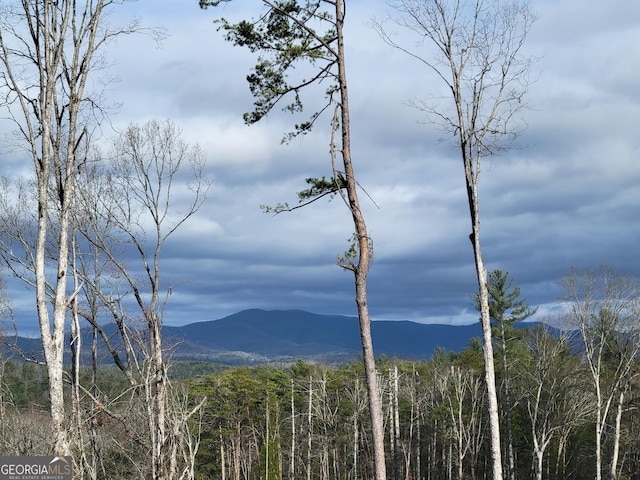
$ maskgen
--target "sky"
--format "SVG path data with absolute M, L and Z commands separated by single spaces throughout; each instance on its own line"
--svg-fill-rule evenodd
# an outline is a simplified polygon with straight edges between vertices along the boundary
M 181 128 L 184 141 L 202 146 L 207 156 L 207 175 L 214 181 L 204 207 L 170 239 L 162 252 L 162 276 L 173 285 L 165 325 L 177 325 L 218 319 L 247 308 L 300 309 L 322 314 L 356 315 L 353 275 L 336 266 L 336 256 L 346 250 L 353 229 L 349 213 L 339 198 L 275 216 L 263 213 L 259 205 L 287 201 L 294 204 L 307 176 L 331 176 L 329 152 L 329 117 L 321 117 L 314 132 L 283 146 L 279 140 L 293 125 L 289 115 L 275 111 L 258 125 L 245 126 L 241 115 L 252 108 L 252 98 L 245 79 L 256 58 L 250 53 L 226 43 L 212 21 L 220 15 L 232 18 L 255 16 L 261 2 L 231 2 L 216 9 L 200 10 L 196 1 L 142 0 L 122 6 L 108 18 L 114 24 L 135 15 L 148 27 L 162 26 L 168 35 L 158 46 L 150 36 L 139 34 L 118 38 L 105 53 L 110 65 L 107 99 L 119 106 L 102 132 L 107 138 L 131 123 L 141 124 L 151 119 L 171 119 Z M 619 271 L 639 276 L 638 249 L 640 237 L 640 81 L 640 1 L 585 2 L 581 0 L 531 0 L 530 6 L 539 16 L 528 37 L 524 53 L 537 57 L 527 98 L 531 107 L 521 114 L 527 125 L 515 149 L 485 160 L 480 178 L 481 242 L 487 269 L 507 270 L 531 305 L 539 307 L 538 318 L 556 312 L 562 291 L 558 281 L 569 269 L 610 265 Z M 369 306 L 372 319 L 457 324 L 476 322 L 479 317 L 470 298 L 477 289 L 471 244 L 469 215 L 460 154 L 422 112 L 408 105 L 412 100 L 443 96 L 443 84 L 420 63 L 387 45 L 371 26 L 371 19 L 384 19 L 390 9 L 383 0 L 350 0 L 346 20 L 347 70 L 351 103 L 352 151 L 365 216 L 374 244 L 374 261 L 369 276 Z M 13 285 L 9 292 L 21 329 L 29 329 L 34 313 L 33 292 Z

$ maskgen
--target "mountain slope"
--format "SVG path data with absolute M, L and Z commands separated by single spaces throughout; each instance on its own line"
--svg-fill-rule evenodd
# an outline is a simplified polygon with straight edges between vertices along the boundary
M 218 320 L 193 323 L 178 327 L 163 327 L 163 341 L 173 360 L 191 359 L 233 364 L 247 364 L 276 361 L 285 362 L 300 358 L 331 363 L 345 362 L 359 357 L 361 353 L 360 335 L 357 316 L 321 315 L 298 310 L 267 311 L 254 309 L 242 311 Z M 375 354 L 399 357 L 405 359 L 428 359 L 438 347 L 453 351 L 460 351 L 469 343 L 470 339 L 481 335 L 480 325 L 456 326 L 418 323 L 406 321 L 374 321 L 371 326 Z M 18 338 L 17 343 L 28 358 L 42 360 L 42 347 L 39 339 Z M 83 364 L 89 364 L 92 335 L 91 328 L 82 329 Z M 123 351 L 117 340 L 119 337 L 114 323 L 103 327 L 122 355 Z M 113 362 L 101 340 L 98 352 L 101 364 L 109 364 Z M 7 358 L 20 360 L 19 356 L 5 346 L 0 354 Z M 70 363 L 70 351 L 65 351 L 65 361 Z
M 357 317 L 320 315 L 298 310 L 272 311 L 256 310 L 246 310 L 218 320 L 190 324 L 182 327 L 165 327 L 165 337 L 178 342 L 176 353 L 177 357 L 199 356 L 209 352 L 244 352 L 266 357 L 301 357 L 334 356 L 357 357 L 361 351 L 358 321 Z M 404 321 L 376 321 L 371 323 L 375 355 L 397 356 L 402 358 L 423 359 L 430 357 L 437 347 L 458 351 L 468 344 L 470 338 L 481 335 L 480 324 L 466 326 L 430 325 Z

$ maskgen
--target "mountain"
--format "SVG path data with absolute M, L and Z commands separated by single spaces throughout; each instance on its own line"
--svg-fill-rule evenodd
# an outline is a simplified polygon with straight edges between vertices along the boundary
M 218 320 L 194 323 L 179 327 L 164 327 L 164 337 L 167 342 L 176 344 L 174 358 L 229 360 L 234 357 L 248 361 L 282 360 L 299 358 L 314 359 L 332 362 L 348 360 L 359 357 L 361 350 L 358 317 L 315 314 L 298 310 L 269 311 L 253 309 L 243 311 Z M 412 359 L 427 359 L 440 347 L 459 352 L 469 343 L 470 339 L 481 335 L 480 325 L 456 326 L 418 323 L 406 321 L 374 321 L 371 326 L 374 349 L 377 356 L 384 355 Z
M 179 327 L 165 326 L 163 330 L 163 339 L 171 353 L 172 360 L 202 360 L 230 364 L 250 364 L 268 362 L 288 362 L 299 358 L 330 363 L 347 362 L 361 355 L 360 335 L 357 317 L 316 314 L 298 310 L 269 311 L 254 309 L 245 310 L 218 320 L 193 323 Z M 407 321 L 373 321 L 371 327 L 375 354 L 420 360 L 430 358 L 438 347 L 453 351 L 461 351 L 473 337 L 481 337 L 480 323 L 464 326 L 456 326 L 436 324 L 423 324 Z M 39 339 L 18 338 L 17 342 L 29 358 L 42 359 L 42 352 Z M 91 329 L 85 329 L 82 338 L 84 363 L 90 362 Z M 118 338 L 115 325 L 105 325 L 104 329 L 113 340 Z M 110 362 L 106 349 L 103 344 L 99 349 L 100 362 Z M 5 349 L 5 355 L 18 360 L 18 356 Z

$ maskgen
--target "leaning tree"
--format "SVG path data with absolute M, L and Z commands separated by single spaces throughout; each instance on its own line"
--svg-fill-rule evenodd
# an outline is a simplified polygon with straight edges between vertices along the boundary
M 279 1 L 261 0 L 262 11 L 257 19 L 235 23 L 220 19 L 219 24 L 227 39 L 236 45 L 245 47 L 258 54 L 258 61 L 251 74 L 247 77 L 251 91 L 255 97 L 254 110 L 244 116 L 246 123 L 252 124 L 261 120 L 278 105 L 285 103 L 283 110 L 296 114 L 303 110 L 302 92 L 326 83 L 324 106 L 306 120 L 296 125 L 294 131 L 285 136 L 285 141 L 310 131 L 324 111 L 329 111 L 331 118 L 329 149 L 332 173 L 329 179 L 325 177 L 307 179 L 309 188 L 299 193 L 300 203 L 293 207 L 283 204 L 266 210 L 278 212 L 291 210 L 306 205 L 324 197 L 339 194 L 350 212 L 355 232 L 350 249 L 337 261 L 340 267 L 353 272 L 355 281 L 355 292 L 369 401 L 376 480 L 386 479 L 382 409 L 373 351 L 367 295 L 367 278 L 372 258 L 372 242 L 367 229 L 358 194 L 358 187 L 351 155 L 351 124 L 346 69 L 344 29 L 346 0 L 283 0 Z M 199 0 L 202 7 L 215 6 L 225 2 L 221 0 Z M 310 72 L 308 77 L 296 76 L 299 71 Z

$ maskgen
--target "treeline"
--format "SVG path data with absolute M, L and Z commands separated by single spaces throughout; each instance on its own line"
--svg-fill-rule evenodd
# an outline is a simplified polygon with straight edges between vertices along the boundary
M 74 462 L 74 478 L 111 479 L 158 479 L 152 468 L 149 445 L 153 445 L 153 431 L 150 427 L 149 408 L 153 408 L 147 386 L 143 383 L 132 384 L 117 367 L 105 365 L 98 368 L 82 368 L 78 375 L 79 383 L 74 382 L 75 376 L 71 368 L 65 368 L 63 377 L 65 406 L 70 412 L 66 424 L 69 436 L 74 439 L 72 454 Z M 51 421 L 48 413 L 51 402 L 46 365 L 5 360 L 0 362 L 0 452 L 6 455 L 41 456 L 51 450 Z M 183 456 L 195 455 L 199 418 L 196 414 L 191 422 L 185 419 L 198 403 L 188 400 L 188 383 L 176 380 L 169 385 L 167 403 L 169 407 L 166 422 L 171 428 L 170 438 L 179 437 L 185 451 L 170 443 L 168 449 L 175 458 L 177 474 L 172 478 L 193 478 L 193 462 Z M 175 365 L 179 375 L 202 368 L 187 362 L 185 366 Z M 81 395 L 72 394 L 77 385 L 80 385 Z M 208 372 L 219 371 L 221 367 L 212 365 Z M 193 427 L 193 438 L 188 430 Z M 183 429 L 185 420 L 189 424 Z
M 206 405 L 190 423 L 197 453 L 193 474 L 198 479 L 250 480 L 267 479 L 372 479 L 372 451 L 363 364 L 360 360 L 338 366 L 313 364 L 300 360 L 290 366 L 228 367 L 177 362 L 168 372 L 174 374 L 173 391 L 186 411 L 206 396 Z M 592 477 L 597 465 L 597 435 L 601 433 L 603 478 L 640 479 L 639 363 L 636 352 L 626 368 L 624 346 L 630 335 L 616 336 L 611 329 L 603 338 L 597 389 L 592 368 L 596 357 L 585 352 L 583 336 L 578 329 L 568 333 L 538 324 L 535 328 L 510 330 L 507 342 L 508 379 L 500 360 L 502 349 L 496 348 L 496 365 L 499 384 L 504 453 L 512 442 L 514 454 L 513 478 L 561 480 Z M 389 479 L 486 479 L 492 476 L 482 351 L 479 340 L 474 340 L 459 353 L 438 350 L 429 361 L 418 362 L 384 357 L 376 361 L 384 410 L 385 442 Z M 80 377 L 94 390 L 81 405 L 88 446 L 85 451 L 101 478 L 143 478 L 148 469 L 148 455 L 141 437 L 146 429 L 145 408 L 116 367 L 101 367 L 96 373 L 86 368 Z M 37 364 L 6 362 L 1 363 L 0 449 L 24 455 L 40 454 L 49 441 L 48 417 L 48 381 L 45 369 Z M 505 384 L 509 385 L 511 429 L 506 429 Z M 600 332 L 607 329 L 607 316 L 601 316 Z M 213 373 L 197 375 L 206 367 Z M 189 380 L 176 380 L 192 374 L 197 374 Z M 106 399 L 102 406 L 93 399 Z M 509 469 L 505 453 L 505 472 Z M 589 345 L 597 345 L 592 336 Z
M 362 362 L 356 362 L 334 368 L 306 363 L 301 360 L 287 368 L 270 366 L 235 368 L 194 381 L 191 387 L 192 396 L 206 395 L 208 399 L 203 412 L 201 442 L 196 461 L 196 479 L 372 479 L 372 451 L 368 434 L 367 400 Z M 378 359 L 378 370 L 384 404 L 388 477 L 394 479 L 490 479 L 491 469 L 481 343 L 474 340 L 464 351 L 457 353 L 438 351 L 427 363 L 386 358 Z M 559 335 L 557 330 L 541 327 L 519 330 L 509 339 L 510 361 L 511 430 L 515 461 L 513 476 L 519 479 L 541 478 L 562 480 L 592 477 L 596 467 L 595 449 L 598 400 L 588 362 L 580 348 L 580 335 Z M 618 448 L 617 474 L 619 479 L 640 479 L 640 418 L 637 414 L 639 377 L 633 375 L 621 413 L 618 433 L 613 419 L 606 423 L 603 433 L 603 456 L 606 468 L 613 461 L 614 449 Z M 614 370 L 601 377 L 601 394 L 613 385 L 618 359 L 603 358 L 604 366 Z M 506 378 L 500 361 L 496 361 L 498 379 L 503 386 Z M 638 371 L 637 359 L 633 368 Z

